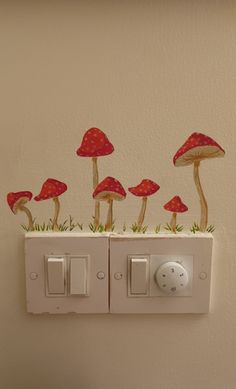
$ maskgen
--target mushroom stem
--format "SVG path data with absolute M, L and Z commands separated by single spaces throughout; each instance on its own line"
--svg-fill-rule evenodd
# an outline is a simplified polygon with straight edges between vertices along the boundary
M 199 173 L 199 171 L 200 161 L 195 161 L 194 164 L 194 181 L 196 186 L 200 201 L 201 211 L 200 227 L 200 231 L 202 232 L 206 231 L 207 226 L 208 222 L 208 207 L 206 199 L 204 195 L 200 180 Z
M 24 212 L 25 212 L 26 216 L 27 215 L 29 223 L 28 226 L 29 231 L 34 231 L 33 220 L 32 214 L 31 213 L 29 209 L 23 205 L 20 205 L 18 209 Z
M 177 213 L 175 212 L 173 212 L 172 217 L 170 223 L 170 227 L 171 225 L 172 232 L 176 233 L 176 229 Z
M 54 216 L 52 223 L 52 230 L 55 231 L 59 231 L 58 220 L 59 213 L 60 209 L 60 203 L 58 197 L 57 197 L 53 198 L 53 199 L 55 207 Z
M 139 216 L 137 222 L 137 224 L 139 228 L 142 227 L 144 220 L 146 210 L 147 202 L 147 197 L 143 197 L 142 200 L 142 205 Z
M 110 231 L 112 230 L 113 218 L 113 200 L 111 199 L 108 200 L 109 205 L 107 217 L 105 228 L 105 231 Z
M 93 189 L 95 189 L 98 184 L 99 180 L 98 168 L 97 161 L 97 157 L 93 157 L 92 159 L 93 165 Z M 99 201 L 95 201 L 95 211 L 94 222 L 94 226 L 97 228 L 99 226 L 100 220 L 100 203 Z

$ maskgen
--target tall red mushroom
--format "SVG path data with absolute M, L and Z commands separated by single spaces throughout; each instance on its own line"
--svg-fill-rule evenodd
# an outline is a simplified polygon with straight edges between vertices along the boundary
M 144 221 L 147 203 L 147 198 L 157 192 L 160 188 L 160 186 L 156 183 L 149 179 L 143 179 L 137 186 L 128 188 L 129 192 L 136 196 L 141 197 L 142 197 L 142 206 L 138 217 L 137 224 L 138 229 L 139 231 L 142 227 Z
M 102 201 L 107 201 L 109 205 L 106 224 L 105 226 L 105 230 L 107 231 L 111 231 L 112 230 L 113 218 L 113 200 L 117 200 L 120 201 L 125 199 L 126 195 L 126 193 L 123 187 L 120 182 L 116 179 L 108 176 L 102 181 L 98 184 L 93 193 L 93 197 L 95 200 Z
M 173 160 L 174 166 L 185 166 L 193 164 L 194 166 L 194 172 L 193 174 L 196 187 L 199 196 L 201 209 L 200 227 L 200 231 L 205 232 L 208 224 L 208 206 L 207 201 L 203 192 L 200 180 L 199 173 L 200 162 L 205 159 L 208 159 L 218 157 L 222 157 L 226 154 L 222 147 L 211 138 L 201 133 L 196 132 L 191 135 L 175 154 Z
M 93 170 L 93 190 L 97 187 L 99 180 L 99 175 L 98 171 L 97 158 L 103 156 L 109 155 L 114 151 L 114 147 L 108 139 L 104 132 L 97 128 L 94 127 L 87 130 L 84 135 L 80 146 L 76 152 L 78 156 L 92 158 Z M 100 220 L 100 205 L 99 201 L 95 201 L 95 208 L 94 225 L 96 229 L 99 226 Z
M 7 194 L 7 201 L 9 206 L 14 214 L 15 214 L 19 211 L 25 212 L 26 216 L 27 214 L 29 224 L 28 225 L 28 230 L 33 232 L 34 228 L 33 223 L 33 218 L 30 210 L 24 205 L 32 199 L 33 194 L 29 191 L 21 191 L 19 192 L 11 192 Z
M 184 204 L 179 196 L 174 196 L 169 202 L 164 205 L 164 209 L 168 211 L 172 212 L 172 217 L 170 223 L 171 230 L 175 233 L 176 233 L 177 221 L 177 213 L 182 213 L 187 211 L 188 209 L 188 207 Z
M 55 207 L 53 220 L 52 221 L 52 229 L 53 231 L 57 231 L 59 230 L 58 219 L 60 208 L 60 203 L 58 197 L 62 194 L 67 190 L 67 186 L 66 184 L 55 179 L 49 178 L 44 182 L 40 192 L 39 195 L 35 196 L 34 199 L 36 201 L 40 201 L 49 199 L 53 199 Z

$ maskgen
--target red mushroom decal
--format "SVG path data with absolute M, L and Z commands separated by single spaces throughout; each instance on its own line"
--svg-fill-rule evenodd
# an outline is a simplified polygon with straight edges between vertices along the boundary
M 67 186 L 66 184 L 55 179 L 49 178 L 44 182 L 40 192 L 34 199 L 36 201 L 40 201 L 49 199 L 53 199 L 55 206 L 54 216 L 52 222 L 52 229 L 53 231 L 57 231 L 59 230 L 58 219 L 60 208 L 60 203 L 58 197 L 62 194 L 67 190 Z
M 26 216 L 27 214 L 29 224 L 28 225 L 28 230 L 33 232 L 34 228 L 33 223 L 33 219 L 32 215 L 30 211 L 25 205 L 26 203 L 32 199 L 33 194 L 29 191 L 21 191 L 19 192 L 11 192 L 7 194 L 7 201 L 9 206 L 14 214 L 15 214 L 19 211 L 25 212 Z
M 164 209 L 168 211 L 172 212 L 172 217 L 170 223 L 170 225 L 172 232 L 176 233 L 177 225 L 177 213 L 182 213 L 187 211 L 188 209 L 188 207 L 184 204 L 179 196 L 174 196 L 169 202 L 164 205 Z
M 98 186 L 99 179 L 97 160 L 98 157 L 105 156 L 111 154 L 114 150 L 113 146 L 108 139 L 104 132 L 99 129 L 94 127 L 87 130 L 84 135 L 80 146 L 76 152 L 78 156 L 92 158 L 93 168 L 93 190 Z M 95 201 L 95 208 L 94 225 L 96 229 L 99 226 L 100 220 L 100 205 L 99 201 Z
M 110 231 L 112 230 L 113 220 L 113 200 L 117 200 L 120 201 L 125 199 L 126 195 L 126 193 L 123 187 L 120 182 L 116 179 L 112 177 L 106 177 L 105 179 L 98 184 L 93 193 L 93 197 L 95 200 L 102 201 L 107 201 L 109 205 L 106 224 L 105 227 L 105 231 Z
M 174 166 L 185 166 L 193 164 L 194 166 L 194 180 L 199 197 L 200 201 L 201 210 L 200 227 L 200 231 L 204 232 L 207 228 L 208 222 L 208 206 L 201 184 L 199 174 L 200 161 L 207 159 L 218 157 L 222 157 L 226 154 L 222 147 L 211 138 L 201 133 L 194 132 L 187 140 L 176 153 L 173 159 Z
M 137 222 L 137 230 L 140 231 L 142 227 L 144 221 L 147 203 L 147 197 L 154 194 L 155 193 L 160 189 L 160 186 L 156 183 L 149 179 L 143 179 L 140 184 L 139 183 L 136 187 L 132 187 L 128 188 L 129 192 L 130 192 L 134 195 L 140 197 L 142 197 L 142 205 L 139 216 Z

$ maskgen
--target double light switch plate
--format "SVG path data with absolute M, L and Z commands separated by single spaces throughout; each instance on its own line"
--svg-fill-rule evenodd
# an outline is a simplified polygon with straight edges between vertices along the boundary
M 26 276 L 27 296 L 27 311 L 33 313 L 105 313 L 109 312 L 109 296 L 108 292 L 109 272 L 109 263 L 108 259 L 109 245 L 108 235 L 92 235 L 73 233 L 27 233 L 25 239 Z
M 213 239 L 211 234 L 144 234 L 112 234 L 52 233 L 27 233 L 25 239 L 26 276 L 27 296 L 27 311 L 33 313 L 155 313 L 205 313 L 209 311 L 210 295 L 211 265 Z

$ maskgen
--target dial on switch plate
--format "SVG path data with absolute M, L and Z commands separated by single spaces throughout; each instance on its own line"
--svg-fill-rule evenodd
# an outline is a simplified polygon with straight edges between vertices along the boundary
M 172 262 L 167 262 L 161 265 L 156 272 L 155 277 L 157 283 L 160 288 L 164 293 L 169 294 L 177 294 L 182 291 L 187 287 L 189 280 L 188 272 L 187 271 L 180 263 L 171 261 Z

